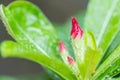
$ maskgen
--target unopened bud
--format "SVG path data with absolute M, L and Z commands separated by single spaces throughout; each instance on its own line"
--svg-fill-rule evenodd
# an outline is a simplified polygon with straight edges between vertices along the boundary
M 73 65 L 75 61 L 74 60 L 71 56 L 67 56 L 68 61 L 70 65 Z
M 71 33 L 71 37 L 74 39 L 78 37 L 78 38 L 82 38 L 83 35 L 83 31 L 79 25 L 75 17 L 73 17 L 72 20 L 72 26 Z
M 60 53 L 63 53 L 67 51 L 67 50 L 63 42 L 61 40 L 59 43 L 59 49 Z

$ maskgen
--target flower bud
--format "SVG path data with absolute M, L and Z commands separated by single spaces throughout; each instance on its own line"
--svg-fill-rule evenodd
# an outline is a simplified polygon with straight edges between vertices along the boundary
M 82 38 L 83 35 L 83 31 L 79 25 L 75 17 L 73 17 L 72 20 L 72 26 L 71 33 L 71 37 L 74 39 L 78 37 L 78 38 Z
M 67 56 L 68 61 L 70 65 L 73 65 L 75 61 L 74 60 L 71 56 Z
M 59 43 L 59 52 L 62 54 L 60 54 L 63 61 L 66 65 L 68 65 L 67 56 L 68 56 L 68 52 L 63 42 L 61 40 Z
M 79 69 L 76 63 L 72 57 L 71 56 L 67 56 L 68 61 L 69 65 L 69 66 L 73 72 L 73 74 L 75 74 L 78 79 L 79 80 L 81 80 L 81 77 Z
M 60 53 L 65 53 L 67 50 L 63 42 L 61 40 L 59 43 L 59 49 Z

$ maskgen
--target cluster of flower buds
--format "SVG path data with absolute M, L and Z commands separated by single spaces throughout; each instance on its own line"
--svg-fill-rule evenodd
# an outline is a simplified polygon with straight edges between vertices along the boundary
M 66 62 L 66 66 L 67 65 L 72 69 L 73 73 L 77 75 L 77 77 L 80 73 L 79 69 L 76 62 L 73 58 L 74 57 L 72 57 L 69 55 L 67 50 L 63 42 L 61 40 L 59 43 L 59 50 L 61 54 L 60 54 L 64 62 L 65 64 Z M 82 38 L 83 34 L 83 32 L 79 25 L 78 24 L 77 20 L 75 19 L 77 18 L 72 18 L 72 23 L 71 36 L 72 41 L 77 40 Z M 76 42 L 77 41 L 75 41 L 75 42 Z
M 69 66 L 69 69 L 70 67 L 75 75 L 79 75 L 80 73 L 77 65 L 74 59 L 72 59 L 74 58 L 69 55 L 67 50 L 63 42 L 61 40 L 59 43 L 59 51 L 62 58 L 62 59 L 67 66 Z
M 60 41 L 59 44 L 59 52 L 62 54 L 60 54 L 64 62 L 68 65 L 74 65 L 75 62 L 73 58 L 70 56 L 69 55 L 67 50 L 66 47 L 62 41 Z
M 64 64 L 65 62 L 68 66 L 68 62 L 69 63 L 67 59 L 68 53 L 67 49 L 66 48 L 66 47 L 62 41 L 60 41 L 59 44 L 59 51 L 63 61 L 64 61 Z
M 61 54 L 62 60 L 63 58 L 64 63 L 66 63 L 66 65 L 70 67 L 70 70 L 71 68 L 74 74 L 75 74 L 78 79 L 79 80 L 88 80 L 88 79 L 91 75 L 92 74 L 93 74 L 96 67 L 100 58 L 100 52 L 96 47 L 96 43 L 94 37 L 92 33 L 87 31 L 83 33 L 83 31 L 79 25 L 75 17 L 73 17 L 72 20 L 72 24 L 71 35 L 70 33 L 71 37 L 72 45 L 74 51 L 75 59 L 71 56 L 69 55 L 67 50 L 63 42 L 61 40 L 59 43 L 59 50 Z M 93 64 L 90 64 L 91 63 Z M 82 69 L 83 68 L 85 69 Z

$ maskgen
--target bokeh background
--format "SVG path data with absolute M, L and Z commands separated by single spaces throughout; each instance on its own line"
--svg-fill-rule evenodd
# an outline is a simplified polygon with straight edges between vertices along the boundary
M 67 19 L 68 18 L 75 14 L 79 12 L 85 11 L 88 3 L 88 0 L 28 0 L 32 2 L 41 8 L 41 9 L 45 14 L 48 18 L 49 20 L 55 23 L 61 23 L 61 24 L 65 22 Z M 43 72 L 43 70 L 40 66 L 39 64 L 34 63 L 30 61 L 24 60 L 23 59 L 9 58 L 5 59 L 0 56 L 0 75 L 14 76 L 23 75 L 28 75 L 39 74 Z M 5 29 L 5 28 L 2 22 L 0 20 L 0 42 L 4 41 L 5 40 L 9 40 L 11 39 L 12 41 L 12 38 L 10 37 Z M 0 4 L 8 5 L 11 2 L 15 0 L 0 0 Z

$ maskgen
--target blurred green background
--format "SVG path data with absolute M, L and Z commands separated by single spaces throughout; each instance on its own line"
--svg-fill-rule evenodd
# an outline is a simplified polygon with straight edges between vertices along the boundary
M 88 4 L 88 0 L 28 0 L 34 3 L 41 8 L 41 9 L 48 18 L 51 21 L 55 23 L 65 24 L 64 23 L 65 21 L 73 15 L 86 10 L 87 4 Z M 5 59 L 1 58 L 1 55 L 0 58 L 0 75 L 14 76 L 23 75 L 31 75 L 35 74 L 33 75 L 39 74 L 43 72 L 43 70 L 40 66 L 40 65 L 37 64 L 26 60 L 13 58 L 9 58 Z M 0 20 L 0 42 L 4 40 L 7 40 L 12 39 L 8 34 L 4 27 L 2 22 Z M 15 0 L 0 0 L 0 4 L 8 5 L 11 2 Z

